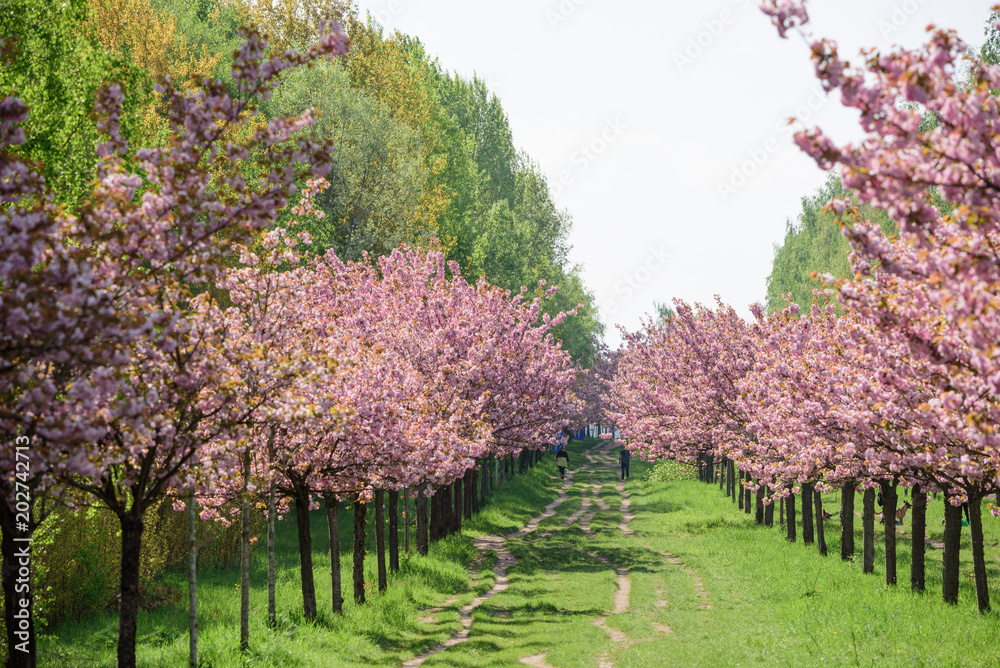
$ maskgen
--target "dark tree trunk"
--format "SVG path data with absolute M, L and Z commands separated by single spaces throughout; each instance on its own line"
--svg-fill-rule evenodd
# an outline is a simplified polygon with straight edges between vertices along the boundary
M 896 550 L 896 500 L 897 490 L 896 483 L 891 481 L 879 481 L 883 496 L 883 517 L 885 529 L 884 536 L 885 566 L 885 581 L 887 585 L 894 586 L 897 582 L 896 565 L 897 567 Z
M 737 502 L 739 511 L 744 509 L 744 490 L 742 486 L 744 472 L 740 471 L 739 473 L 738 482 L 735 492 L 738 496 L 738 500 Z
M 464 511 L 463 516 L 465 520 L 472 520 L 474 492 L 473 476 L 474 470 L 468 469 L 462 479 L 463 495 L 463 507 Z
M 926 514 L 926 506 L 927 496 L 922 486 L 918 485 L 912 488 L 912 495 L 913 501 L 911 519 L 911 531 L 912 535 L 911 546 L 911 591 L 925 591 L 925 564 Z
M 141 537 L 144 528 L 141 514 L 137 517 L 127 512 L 119 515 L 121 530 L 121 543 L 122 547 L 120 564 L 121 574 L 119 624 L 117 655 L 118 668 L 135 668 L 140 568 Z
M 960 551 L 962 511 L 961 505 L 951 505 L 949 496 L 945 495 L 944 502 L 945 527 L 944 532 L 942 597 L 946 603 L 957 604 L 958 598 L 960 567 Z
M 863 573 L 874 573 L 874 516 L 875 494 L 874 488 L 868 488 L 864 490 L 863 501 L 863 513 L 862 517 L 863 531 Z
M 773 527 L 774 521 L 774 501 L 772 497 L 771 502 L 764 507 L 764 525 L 768 527 Z M 769 487 L 765 487 L 765 494 L 771 497 L 772 491 Z
M 795 498 L 795 494 L 789 494 L 785 499 L 785 503 L 787 511 L 786 517 L 787 539 L 790 542 L 796 542 L 796 534 L 797 528 L 796 519 Z
M 415 538 L 417 550 L 420 555 L 427 556 L 429 539 L 428 532 L 428 499 L 422 492 L 418 492 L 414 499 L 416 520 L 416 534 Z
M 764 505 L 763 501 L 764 497 L 764 487 L 758 482 L 758 486 L 755 495 L 755 524 L 760 525 L 764 524 Z
M 744 513 L 748 515 L 751 513 L 752 501 L 752 492 L 749 488 L 743 489 L 744 499 Z M 751 477 L 750 473 L 745 473 L 745 480 L 747 483 L 751 482 Z
M 725 460 L 725 481 L 726 485 L 725 489 L 727 498 L 732 496 L 732 485 L 733 483 L 731 474 L 733 463 L 731 460 Z
M 706 453 L 705 458 L 706 482 L 710 484 L 714 483 L 714 456 L 710 453 Z
M 823 516 L 822 495 L 818 490 L 814 492 L 814 501 L 816 524 L 816 534 L 818 551 L 821 556 L 827 556 L 827 546 L 825 540 L 825 525 Z
M 471 477 L 471 482 L 469 491 L 471 500 L 471 513 L 478 514 L 479 510 L 480 499 L 479 490 L 481 486 L 479 481 L 480 473 L 480 469 L 473 469 L 470 471 Z M 469 518 L 471 521 L 471 516 Z
M 783 496 L 778 499 L 779 507 L 779 522 L 780 526 L 785 526 L 785 504 L 786 500 Z
M 317 612 L 317 606 L 313 573 L 311 535 L 309 517 L 309 510 L 310 500 L 308 491 L 298 491 L 295 500 L 297 527 L 299 543 L 301 579 L 305 620 L 314 620 Z
M 354 520 L 353 533 L 353 585 L 354 599 L 357 604 L 365 604 L 364 558 L 365 560 L 365 522 L 367 506 L 356 497 L 353 503 L 353 516 Z
M 193 488 L 189 493 L 187 502 L 188 520 L 188 539 L 189 561 L 188 568 L 189 590 L 189 656 L 188 663 L 191 668 L 198 668 L 198 655 L 197 648 L 198 642 L 197 587 L 197 506 Z
M 452 533 L 461 533 L 464 508 L 463 493 L 463 482 L 460 478 L 452 484 L 454 501 L 452 516 Z
M 841 490 L 841 501 L 840 518 L 841 536 L 840 540 L 841 548 L 841 560 L 850 560 L 853 558 L 855 549 L 854 528 L 854 519 L 855 483 L 846 483 Z
M 340 554 L 339 523 L 339 505 L 332 493 L 325 493 L 324 497 L 325 507 L 327 516 L 330 547 L 331 573 L 332 608 L 334 613 L 342 613 L 343 602 L 342 589 L 342 580 Z
M 240 650 L 244 652 L 249 652 L 250 623 L 250 520 L 251 505 L 247 487 L 249 468 L 248 462 L 245 468 L 246 473 L 244 479 L 243 498 L 241 504 L 241 537 L 240 570 Z
M 389 524 L 388 529 L 389 567 L 394 572 L 399 572 L 399 533 L 398 529 L 399 511 L 398 502 L 400 493 L 396 490 L 388 490 L 388 510 Z
M 808 545 L 814 543 L 813 510 L 813 485 L 810 483 L 803 483 L 801 487 L 802 517 L 802 524 L 803 544 Z
M 442 508 L 442 503 L 443 493 L 440 489 L 435 491 L 429 500 L 431 513 L 430 511 L 429 537 L 430 541 L 436 541 L 443 537 L 444 515 Z
M 387 589 L 387 579 L 386 556 L 385 533 L 384 500 L 384 491 L 380 489 L 374 491 L 374 496 L 373 501 L 375 508 L 375 516 L 374 520 L 375 528 L 378 586 L 378 590 L 384 593 Z
M 2 584 L 4 592 L 4 612 L 6 643 L 8 653 L 7 668 L 35 668 L 37 652 L 34 620 L 32 584 L 30 580 L 31 546 L 30 540 L 15 540 L 19 538 L 31 539 L 27 531 L 16 531 L 19 519 L 16 509 L 9 506 L 3 490 L 0 499 L 0 526 L 2 530 Z M 30 520 L 30 503 L 28 513 L 20 518 Z M 26 591 L 22 590 L 26 584 L 30 588 Z M 28 606 L 21 606 L 22 600 Z
M 727 461 L 724 457 L 719 461 L 718 477 L 719 489 L 722 490 L 726 479 L 725 473 L 727 468 Z
M 479 508 L 484 507 L 492 473 L 491 468 L 494 462 L 490 461 L 484 460 L 480 468 L 480 480 L 481 484 L 479 500 Z
M 974 575 L 976 587 L 977 603 L 980 613 L 986 613 L 991 610 L 985 561 L 984 542 L 982 527 L 982 495 L 978 493 L 970 493 L 968 497 L 969 519 Z
M 404 550 L 408 555 L 410 552 L 410 535 L 411 515 L 409 509 L 409 500 L 410 492 L 409 488 L 404 488 L 403 499 L 404 540 Z

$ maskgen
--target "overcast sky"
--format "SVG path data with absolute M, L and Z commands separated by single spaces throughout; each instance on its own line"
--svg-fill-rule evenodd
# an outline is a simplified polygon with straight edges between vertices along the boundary
M 798 34 L 781 40 L 755 0 L 704 0 L 695 2 L 619 0 L 360 0 L 360 6 L 384 26 L 417 36 L 445 68 L 470 78 L 476 72 L 500 99 L 508 115 L 515 145 L 535 159 L 548 179 L 556 203 L 573 217 L 571 260 L 582 265 L 585 282 L 595 294 L 610 345 L 618 346 L 617 324 L 634 331 L 656 303 L 676 297 L 710 304 L 717 293 L 747 316 L 749 303 L 764 300 L 774 245 L 783 239 L 787 219 L 796 217 L 802 197 L 822 184 L 826 176 L 793 145 L 787 117 L 798 117 L 804 125 L 820 125 L 839 140 L 860 136 L 851 114 L 823 94 L 813 74 L 807 46 Z M 927 24 L 953 28 L 967 43 L 979 46 L 993 0 L 814 0 L 808 4 L 813 33 L 837 40 L 841 54 L 855 60 L 860 47 L 916 47 L 925 41 Z

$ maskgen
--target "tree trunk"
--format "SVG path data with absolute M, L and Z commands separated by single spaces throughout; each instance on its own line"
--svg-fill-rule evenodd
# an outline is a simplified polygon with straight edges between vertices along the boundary
M 409 500 L 410 492 L 409 488 L 404 488 L 403 493 L 403 511 L 402 515 L 404 522 L 404 550 L 408 555 L 410 552 L 410 531 L 411 517 L 409 509 Z
M 120 595 L 119 627 L 117 653 L 118 668 L 136 668 L 136 645 L 139 587 L 141 538 L 144 527 L 141 514 L 133 515 L 131 511 L 123 511 L 119 516 L 121 532 Z
M 814 493 L 814 501 L 816 524 L 816 534 L 818 551 L 821 556 L 826 556 L 828 552 L 825 540 L 825 525 L 823 516 L 822 495 L 817 489 Z
M 727 467 L 726 460 L 724 456 L 719 463 L 718 477 L 719 489 L 721 491 L 725 482 L 726 477 L 725 474 Z
M 778 499 L 779 507 L 779 526 L 785 526 L 785 506 L 786 500 L 783 496 Z
M 484 461 L 481 467 L 480 471 L 481 485 L 479 501 L 479 508 L 484 507 L 491 476 L 490 469 L 492 462 Z
M 428 518 L 427 497 L 419 490 L 414 498 L 416 519 L 416 534 L 415 538 L 417 550 L 420 555 L 426 556 L 428 552 L 428 523 Z
M 758 480 L 758 486 L 755 495 L 755 524 L 759 525 L 763 525 L 764 521 L 764 505 L 763 501 L 764 495 L 764 488 Z
M 464 508 L 463 493 L 463 482 L 460 478 L 452 484 L 454 502 L 452 516 L 452 533 L 461 533 Z
M 353 581 L 354 599 L 357 604 L 365 604 L 364 562 L 365 558 L 365 522 L 367 506 L 356 497 L 353 504 L 354 529 L 353 534 Z
M 725 481 L 726 485 L 725 489 L 727 498 L 732 496 L 732 477 L 731 473 L 733 464 L 732 460 L 727 459 L 725 462 Z
M 736 489 L 734 492 L 738 497 L 738 509 L 743 511 L 744 507 L 744 497 L 745 499 L 744 490 L 742 484 L 744 475 L 741 470 L 739 473 Z
M 774 501 L 772 497 L 771 502 L 764 507 L 764 525 L 768 527 L 773 527 L 774 521 Z M 769 487 L 765 487 L 765 496 L 771 496 L 772 491 Z
M 196 668 L 198 664 L 197 657 L 198 626 L 197 617 L 197 543 L 196 539 L 197 517 L 197 511 L 194 490 L 189 492 L 187 504 L 189 529 L 188 539 L 189 543 L 189 571 L 188 575 L 189 595 L 189 666 Z
M 480 469 L 471 469 L 471 484 L 469 490 L 469 495 L 471 499 L 471 513 L 474 514 L 478 514 L 479 510 L 479 496 L 478 491 L 480 487 L 479 481 L 480 473 Z M 469 518 L 471 521 L 471 516 Z
M 399 510 L 398 506 L 399 494 L 398 490 L 388 490 L 388 508 L 389 524 L 388 528 L 389 568 L 394 572 L 399 572 L 399 536 L 398 528 Z
M 268 603 L 267 624 L 269 628 L 276 628 L 276 545 L 276 482 L 272 479 L 269 486 L 267 526 L 268 592 Z M 269 463 L 274 461 L 276 457 L 276 450 L 274 445 L 277 429 L 272 425 L 269 434 L 267 450 Z
M 463 492 L 464 512 L 463 516 L 465 520 L 471 520 L 473 511 L 473 500 L 475 496 L 474 491 L 474 478 L 473 480 L 474 469 L 467 469 L 462 480 Z
M 747 488 L 743 490 L 744 498 L 744 513 L 748 515 L 751 513 L 752 499 L 752 494 L 751 489 Z M 745 478 L 746 482 L 751 482 L 751 475 L 748 473 L 746 473 Z
M 977 602 L 980 613 L 987 613 L 991 610 L 985 561 L 984 542 L 982 527 L 982 494 L 975 492 L 968 494 L 969 519 L 974 575 L 976 587 Z
M 960 568 L 960 551 L 962 511 L 961 505 L 952 505 L 946 493 L 944 498 L 945 524 L 944 535 L 942 596 L 945 603 L 956 604 L 958 599 Z
M 442 504 L 443 492 L 438 488 L 429 499 L 431 510 L 429 530 L 429 536 L 430 540 L 435 542 L 443 537 L 444 518 L 443 503 Z
M 324 494 L 324 502 L 327 516 L 329 541 L 330 545 L 331 577 L 332 611 L 338 614 L 342 613 L 343 602 L 342 587 L 342 579 L 340 555 L 339 522 L 339 503 L 332 493 L 328 492 Z
M 884 536 L 885 564 L 885 581 L 887 585 L 894 586 L 897 582 L 896 567 L 897 563 L 896 554 L 896 510 L 897 492 L 896 483 L 891 481 L 880 481 L 883 497 L 883 517 L 885 529 Z
M 311 534 L 309 516 L 309 509 L 310 501 L 308 492 L 299 490 L 295 500 L 297 525 L 299 544 L 301 578 L 305 619 L 311 621 L 315 619 L 317 609 L 312 560 Z
M 866 488 L 863 497 L 863 514 L 862 518 L 863 528 L 863 573 L 874 573 L 874 516 L 875 494 L 874 488 Z
M 797 528 L 796 519 L 795 498 L 795 494 L 789 494 L 785 499 L 785 503 L 787 511 L 786 521 L 787 535 L 787 540 L 792 543 L 796 542 L 797 535 L 796 537 Z
M 375 527 L 378 591 L 384 593 L 387 589 L 386 547 L 385 542 L 384 492 L 383 490 L 377 488 L 374 492 L 375 519 L 374 520 Z
M 250 586 L 250 519 L 251 505 L 246 485 L 248 480 L 245 474 L 244 479 L 243 498 L 241 504 L 240 598 L 240 651 L 245 652 L 249 651 Z M 249 465 L 244 470 L 249 474 Z
M 840 540 L 841 548 L 841 560 L 851 560 L 854 555 L 855 546 L 854 533 L 854 517 L 855 485 L 853 482 L 844 484 L 841 491 L 841 501 L 840 518 L 841 536 Z
M 925 564 L 926 514 L 927 495 L 922 486 L 917 485 L 912 488 L 912 495 L 913 501 L 911 519 L 911 590 L 921 592 L 925 590 Z
M 269 491 L 268 502 L 267 533 L 267 548 L 268 570 L 267 576 L 268 584 L 268 602 L 267 625 L 271 628 L 276 627 L 276 549 L 275 545 L 276 531 L 276 493 L 275 484 L 272 480 Z
M 803 483 L 801 487 L 802 517 L 802 523 L 803 545 L 814 544 L 813 509 L 813 485 L 810 483 Z

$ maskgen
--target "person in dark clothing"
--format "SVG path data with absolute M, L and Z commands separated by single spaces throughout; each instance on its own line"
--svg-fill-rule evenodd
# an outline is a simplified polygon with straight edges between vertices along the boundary
M 559 471 L 561 479 L 565 480 L 565 472 L 568 465 L 568 454 L 565 448 L 565 445 L 561 445 L 557 454 L 556 455 L 556 461 Z
M 621 480 L 624 480 L 629 477 L 630 452 L 627 448 L 623 448 L 620 454 L 619 459 L 621 470 Z

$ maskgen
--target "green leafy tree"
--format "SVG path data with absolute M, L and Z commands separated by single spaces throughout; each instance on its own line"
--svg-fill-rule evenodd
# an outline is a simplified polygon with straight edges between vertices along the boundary
M 13 60 L 0 68 L 0 96 L 15 95 L 24 101 L 30 109 L 30 120 L 25 124 L 26 142 L 15 148 L 16 154 L 39 165 L 59 204 L 76 205 L 82 203 L 95 176 L 97 133 L 90 119 L 96 90 L 109 81 L 118 81 L 126 95 L 121 121 L 124 135 L 133 146 L 142 126 L 141 111 L 150 99 L 153 84 L 146 72 L 129 60 L 127 54 L 115 55 L 101 48 L 89 22 L 90 8 L 86 0 L 67 0 L 63 2 L 39 2 L 35 0 L 8 0 L 0 4 L 0 36 L 13 50 Z
M 795 222 L 787 221 L 784 243 L 775 247 L 771 273 L 767 279 L 767 306 L 769 310 L 779 310 L 785 306 L 785 293 L 806 313 L 813 301 L 813 290 L 823 287 L 818 275 L 828 274 L 838 278 L 850 277 L 849 245 L 834 214 L 824 212 L 825 205 L 832 197 L 844 197 L 848 195 L 837 176 L 831 175 L 825 184 L 812 195 L 801 198 L 802 209 Z M 865 206 L 861 211 L 867 219 L 879 222 L 888 233 L 895 233 L 895 225 L 885 212 Z
M 363 252 L 381 256 L 402 243 L 425 245 L 437 229 L 421 226 L 423 219 L 417 214 L 428 178 L 428 170 L 422 158 L 423 139 L 419 132 L 394 118 L 388 107 L 351 86 L 348 75 L 341 63 L 321 63 L 312 68 L 290 73 L 268 102 L 265 110 L 269 116 L 282 116 L 300 113 L 309 107 L 319 111 L 319 120 L 308 130 L 321 140 L 332 140 L 335 148 L 329 189 L 315 200 L 327 215 L 324 219 L 309 223 L 307 228 L 313 237 L 312 252 L 320 253 L 333 248 L 343 259 L 359 259 Z

